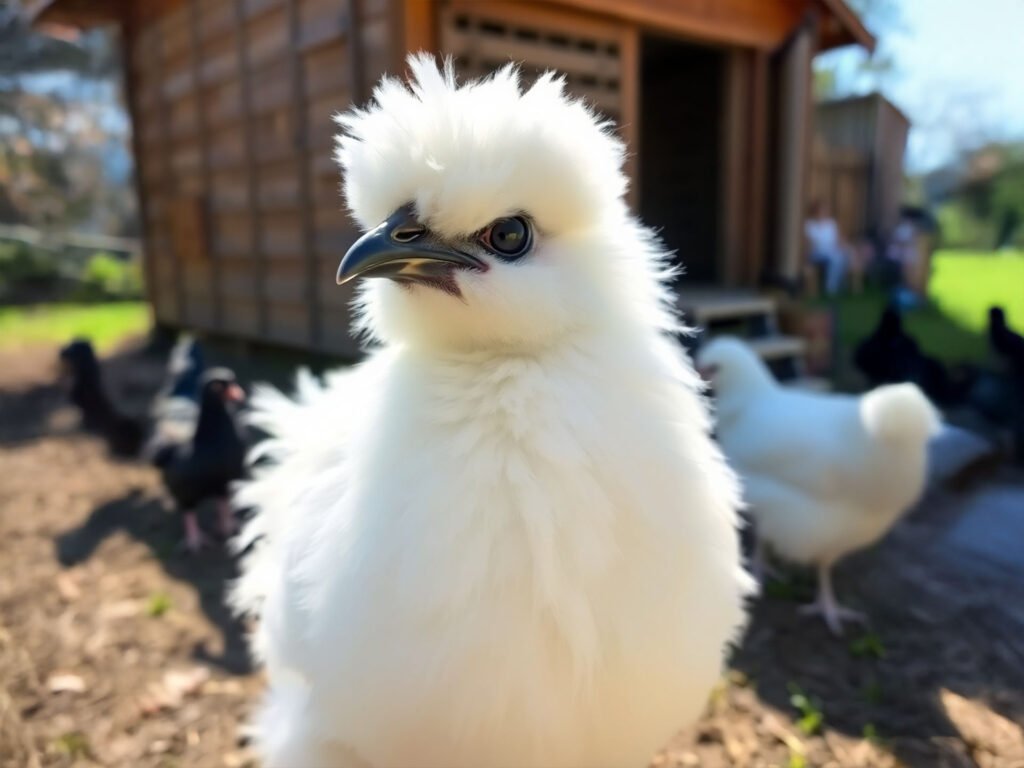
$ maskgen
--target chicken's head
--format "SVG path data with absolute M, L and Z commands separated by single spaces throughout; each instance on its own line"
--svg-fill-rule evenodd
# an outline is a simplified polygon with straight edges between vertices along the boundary
M 527 88 L 521 87 L 518 71 L 510 65 L 486 79 L 457 85 L 450 62 L 440 69 L 429 55 L 411 57 L 409 84 L 386 78 L 375 91 L 372 105 L 336 118 L 342 130 L 335 155 L 343 170 L 345 200 L 364 234 L 340 261 L 338 283 L 361 277 L 365 279 L 359 298 L 359 329 L 377 340 L 442 350 L 517 349 L 533 351 L 569 337 L 629 322 L 671 328 L 675 322 L 666 302 L 664 254 L 652 236 L 629 213 L 623 197 L 628 183 L 622 171 L 624 148 L 608 124 L 564 91 L 564 81 L 548 73 Z

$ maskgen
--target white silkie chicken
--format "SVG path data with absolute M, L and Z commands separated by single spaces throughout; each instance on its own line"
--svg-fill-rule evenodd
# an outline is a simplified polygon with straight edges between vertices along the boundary
M 267 768 L 365 765 L 383 768 L 584 768 L 642 766 L 676 728 L 698 717 L 743 619 L 749 578 L 742 569 L 737 532 L 738 484 L 712 440 L 699 380 L 676 341 L 663 249 L 624 204 L 623 146 L 585 106 L 563 94 L 563 82 L 548 74 L 524 92 L 513 67 L 458 88 L 451 72 L 422 57 L 410 59 L 411 85 L 386 78 L 367 109 L 342 116 L 338 151 L 348 204 L 365 234 L 341 260 L 338 281 L 363 278 L 358 327 L 379 346 L 355 369 L 331 375 L 323 388 L 306 377 L 294 402 L 270 390 L 256 396 L 257 424 L 276 436 L 263 451 L 274 463 L 240 491 L 239 502 L 259 509 L 243 541 L 256 541 L 234 595 L 237 606 L 261 615 L 254 646 L 266 663 L 270 689 L 253 731 Z
M 831 583 L 831 567 L 845 555 L 877 542 L 921 495 L 925 482 L 928 439 L 940 429 L 936 410 L 914 384 L 882 386 L 859 397 L 808 392 L 782 387 L 757 355 L 739 339 L 725 337 L 712 340 L 697 353 L 698 370 L 711 382 L 716 398 L 716 431 L 725 454 L 742 479 L 756 536 L 754 573 L 764 569 L 765 545 L 789 561 L 818 567 L 818 598 L 804 612 L 822 615 L 829 628 L 839 635 L 843 619 L 858 620 L 864 617 L 838 604 Z

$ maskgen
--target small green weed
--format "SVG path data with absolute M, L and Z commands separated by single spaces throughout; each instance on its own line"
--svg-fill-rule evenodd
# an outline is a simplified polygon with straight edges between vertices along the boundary
M 795 683 L 790 683 L 788 687 L 790 694 L 790 703 L 801 716 L 796 722 L 797 727 L 806 735 L 813 735 L 819 733 L 824 723 L 824 715 L 820 703 L 808 695 Z
M 154 618 L 159 618 L 165 615 L 172 607 L 172 601 L 169 595 L 163 592 L 156 592 L 150 596 L 147 601 L 145 611 L 148 616 Z
M 886 654 L 886 650 L 882 641 L 879 635 L 873 632 L 869 632 L 861 636 L 850 641 L 848 648 L 851 655 L 855 658 L 865 658 L 880 659 L 884 658 Z

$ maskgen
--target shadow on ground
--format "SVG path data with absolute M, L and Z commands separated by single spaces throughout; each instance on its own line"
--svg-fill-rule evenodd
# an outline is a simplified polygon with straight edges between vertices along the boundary
M 951 545 L 945 532 L 955 521 L 959 500 L 932 493 L 922 506 L 930 514 L 911 517 L 877 549 L 850 558 L 837 569 L 836 582 L 841 601 L 868 614 L 868 626 L 850 625 L 842 639 L 831 635 L 820 620 L 797 615 L 797 604 L 813 599 L 813 579 L 809 573 L 789 573 L 784 583 L 772 583 L 753 607 L 751 625 L 731 663 L 749 679 L 758 697 L 778 710 L 794 712 L 793 692 L 804 693 L 821 710 L 826 726 L 859 739 L 869 734 L 906 765 L 918 768 L 939 766 L 1024 765 L 1024 746 L 1009 724 L 1024 723 L 1024 580 L 1019 572 L 1002 571 Z M 998 757 L 986 762 L 977 755 L 991 750 Z
M 169 514 L 161 500 L 135 490 L 124 497 L 97 506 L 80 525 L 57 536 L 55 540 L 55 555 L 63 567 L 77 566 L 92 557 L 103 541 L 121 531 L 148 547 L 154 557 L 172 579 L 189 584 L 196 592 L 202 612 L 221 634 L 223 639 L 221 655 L 212 655 L 204 645 L 196 645 L 193 654 L 196 660 L 216 666 L 232 674 L 248 674 L 253 670 L 247 648 L 244 625 L 233 617 L 225 604 L 225 595 L 228 583 L 236 576 L 235 563 L 224 548 L 215 546 L 195 556 L 178 550 L 182 535 L 180 518 Z M 208 531 L 213 529 L 214 505 L 205 505 L 200 511 L 200 518 Z

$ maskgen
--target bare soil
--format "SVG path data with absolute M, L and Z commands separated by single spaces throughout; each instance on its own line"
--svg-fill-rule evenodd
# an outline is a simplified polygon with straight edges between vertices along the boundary
M 55 379 L 55 350 L 42 348 L 0 354 L 0 768 L 101 765 L 137 768 L 206 768 L 256 765 L 243 736 L 244 721 L 263 687 L 245 652 L 243 629 L 222 606 L 225 583 L 235 573 L 229 556 L 216 549 L 195 558 L 174 551 L 181 534 L 181 520 L 171 512 L 155 471 L 141 464 L 111 460 L 98 438 L 80 433 Z M 834 639 L 819 621 L 796 615 L 796 601 L 810 597 L 811 581 L 802 573 L 774 586 L 754 605 L 752 622 L 704 719 L 680 734 L 652 761 L 655 766 L 772 766 L 1024 768 L 1024 583 L 950 549 L 942 533 L 958 515 L 961 498 L 944 491 L 932 493 L 883 545 L 841 564 L 836 587 L 846 602 L 869 613 L 871 626 Z M 131 346 L 108 361 L 107 383 L 125 409 L 143 414 L 162 376 L 163 359 Z

